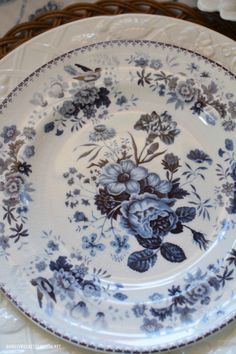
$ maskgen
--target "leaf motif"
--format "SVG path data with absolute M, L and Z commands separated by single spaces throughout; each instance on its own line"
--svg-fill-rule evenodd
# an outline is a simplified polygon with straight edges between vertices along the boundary
M 100 146 L 98 144 L 92 143 L 89 143 L 81 145 L 84 146 L 89 147 L 92 146 Z
M 131 137 L 132 145 L 133 148 L 135 161 L 138 162 L 138 155 L 137 146 L 133 137 L 131 133 L 129 133 L 130 137 Z
M 183 232 L 183 225 L 179 222 L 178 222 L 175 229 L 172 229 L 170 232 L 173 234 L 178 234 Z
M 149 249 L 145 249 L 145 250 L 132 253 L 129 257 L 128 260 L 128 266 L 132 269 L 136 271 L 141 273 L 146 272 L 151 266 L 152 268 L 157 259 L 157 254 L 153 251 Z
M 171 262 L 179 263 L 185 260 L 186 258 L 185 254 L 181 247 L 178 246 L 174 244 L 167 242 L 166 242 L 162 244 L 160 249 L 161 253 L 162 256 L 167 260 Z
M 183 223 L 184 222 L 189 222 L 193 220 L 195 218 L 196 214 L 196 209 L 193 207 L 180 207 L 176 209 L 176 215 L 178 216 L 178 220 Z
M 164 151 L 157 153 L 153 155 L 149 158 L 144 160 L 141 161 L 146 163 L 151 161 L 155 158 L 165 153 L 167 150 L 164 150 Z
M 87 167 L 88 169 L 92 167 L 96 167 L 94 166 L 101 168 L 105 166 L 109 161 L 106 159 L 105 160 L 101 159 L 96 163 L 93 163 L 91 164 Z
M 95 150 L 95 148 L 94 148 L 90 150 L 85 152 L 78 157 L 77 160 L 78 162 L 78 160 L 87 156 Z
M 176 135 L 178 135 L 178 131 L 174 130 L 170 131 L 167 135 L 163 134 L 160 135 L 160 138 L 162 142 L 168 145 L 172 144 L 174 141 Z
M 160 237 L 152 238 L 144 238 L 138 235 L 135 236 L 139 244 L 143 247 L 149 249 L 156 249 L 160 248 L 160 247 L 162 240 L 161 241 Z
M 89 159 L 89 162 L 93 161 L 98 155 L 102 148 L 99 148 L 95 154 Z

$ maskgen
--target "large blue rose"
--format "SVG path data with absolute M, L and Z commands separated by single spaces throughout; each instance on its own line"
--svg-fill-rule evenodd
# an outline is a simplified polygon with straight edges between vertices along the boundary
M 130 200 L 122 202 L 121 211 L 121 224 L 124 228 L 128 229 L 131 234 L 138 235 L 144 238 L 150 238 L 159 236 L 162 237 L 168 234 L 168 232 L 175 228 L 178 221 L 178 217 L 168 204 L 174 200 L 165 198 L 164 199 L 160 199 L 155 195 L 148 193 L 143 193 L 145 194 L 131 196 Z

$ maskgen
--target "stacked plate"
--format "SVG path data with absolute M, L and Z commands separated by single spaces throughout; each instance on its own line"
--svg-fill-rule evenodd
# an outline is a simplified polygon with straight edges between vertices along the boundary
M 143 15 L 125 15 L 114 17 L 103 17 L 76 22 L 51 31 L 36 38 L 14 51 L 1 62 L 2 78 L 2 95 L 17 85 L 1 103 L 1 178 L 0 279 L 2 292 L 22 313 L 50 333 L 75 345 L 102 351 L 125 352 L 155 352 L 176 349 L 204 338 L 228 325 L 236 316 L 235 293 L 236 256 L 235 241 L 236 215 L 236 119 L 235 42 L 202 27 L 171 18 Z M 12 332 L 18 333 L 22 343 L 22 333 L 28 333 L 22 348 L 28 351 L 31 344 L 32 350 L 46 343 L 56 343 L 65 352 L 77 352 L 75 347 L 48 336 L 21 318 L 8 303 L 2 301 L 1 343 L 11 343 L 10 349 L 20 344 L 12 339 Z M 207 342 L 213 350 L 225 345 L 219 334 L 214 341 L 210 336 Z M 206 341 L 187 351 L 202 351 Z M 45 348 L 47 353 L 59 351 L 55 344 Z

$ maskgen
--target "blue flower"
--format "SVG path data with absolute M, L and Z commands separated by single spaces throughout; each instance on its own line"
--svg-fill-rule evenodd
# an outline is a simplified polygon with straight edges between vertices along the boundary
M 183 102 L 187 103 L 191 102 L 196 98 L 197 92 L 196 88 L 194 86 L 194 82 L 192 79 L 188 79 L 185 81 L 179 81 L 175 89 L 175 92 L 177 99 Z
M 25 147 L 24 151 L 24 155 L 26 158 L 30 158 L 35 155 L 35 147 L 33 145 L 29 146 L 29 145 Z
M 4 143 L 7 143 L 11 141 L 13 141 L 17 138 L 16 137 L 21 133 L 17 130 L 16 125 L 12 125 L 10 126 L 5 126 L 3 127 L 3 131 L 0 135 L 4 139 Z
M 144 304 L 137 304 L 133 306 L 132 310 L 134 314 L 137 318 L 140 317 L 144 316 L 146 309 L 147 311 L 147 306 Z
M 141 195 L 131 196 L 130 200 L 122 202 L 121 211 L 121 225 L 128 230 L 131 234 L 140 236 L 144 238 L 150 238 L 159 236 L 163 236 L 167 235 L 169 231 L 176 228 L 178 218 L 174 211 L 168 206 L 168 202 L 174 201 L 169 199 L 159 199 L 156 195 L 145 193 Z
M 152 59 L 150 63 L 150 67 L 157 70 L 161 68 L 162 67 L 162 63 L 161 60 L 157 59 Z
M 169 145 L 173 143 L 176 136 L 180 133 L 180 129 L 177 128 L 177 124 L 176 122 L 172 120 L 172 116 L 166 111 L 160 114 L 161 115 L 157 114 L 158 113 L 154 111 L 150 114 L 142 114 L 139 119 L 134 125 L 134 129 L 139 130 L 143 130 L 150 134 L 154 136 L 159 137 L 162 142 Z
M 172 187 L 172 183 L 166 180 L 161 180 L 158 174 L 154 173 L 149 173 L 145 181 L 145 185 L 144 190 L 146 192 L 153 193 L 157 192 L 158 193 L 165 194 L 169 193 Z
M 9 241 L 9 237 L 1 236 L 0 239 L 0 246 L 3 250 L 7 250 L 5 249 L 10 248 Z
M 123 96 L 117 98 L 116 104 L 120 106 L 122 106 L 122 105 L 127 103 L 128 102 L 127 98 L 123 95 Z
M 139 181 L 145 178 L 148 174 L 147 168 L 141 167 L 137 167 L 133 161 L 129 160 L 123 160 L 119 163 L 109 163 L 104 167 L 103 172 L 100 176 L 99 181 L 107 190 L 111 195 L 119 195 L 124 192 L 131 194 L 139 193 L 140 187 Z
M 112 240 L 110 243 L 110 245 L 116 249 L 116 251 L 115 249 L 116 254 L 120 254 L 123 250 L 127 250 L 131 247 L 130 246 L 128 243 L 128 236 L 123 236 L 116 235 L 115 238 L 115 240 Z
M 34 128 L 30 127 L 25 127 L 23 131 L 24 136 L 28 139 L 31 140 L 36 136 L 36 132 Z
M 180 318 L 181 322 L 186 323 L 192 322 L 192 319 L 191 314 L 197 311 L 195 310 L 197 309 L 191 308 L 187 306 L 181 307 L 183 306 L 177 306 L 175 309 L 175 313 L 180 315 Z
M 188 299 L 193 303 L 197 302 L 199 300 L 204 300 L 209 295 L 210 291 L 210 285 L 209 287 L 208 283 L 200 283 L 194 282 L 192 283 L 187 285 L 186 288 Z
M 97 235 L 94 233 L 92 233 L 89 237 L 85 236 L 82 237 L 82 248 L 85 249 L 90 250 L 90 254 L 91 256 L 95 256 L 97 250 L 102 251 L 105 249 L 105 245 L 101 243 L 95 243 L 96 239 L 97 239 Z
M 75 117 L 78 115 L 79 111 L 78 105 L 74 104 L 76 103 L 72 101 L 64 101 L 62 107 L 59 108 L 59 112 L 64 118 L 68 118 Z
M 89 138 L 90 140 L 95 142 L 107 140 L 114 138 L 116 134 L 116 132 L 114 128 L 108 127 L 107 126 L 103 124 L 99 124 L 99 125 L 94 126 L 94 130 L 89 134 Z
M 150 300 L 155 302 L 161 300 L 163 297 L 164 296 L 159 293 L 155 293 L 157 292 L 154 293 L 151 295 L 149 297 Z
M 40 272 L 46 269 L 47 265 L 44 261 L 41 261 L 35 264 L 35 268 L 39 271 L 37 272 Z
M 192 73 L 194 71 L 198 71 L 199 70 L 199 66 L 194 63 L 189 64 L 187 66 L 187 70 L 188 70 Z
M 230 151 L 233 151 L 234 149 L 234 145 L 232 140 L 230 139 L 225 139 L 225 148 Z
M 88 272 L 88 268 L 82 263 L 83 264 L 77 265 L 75 266 L 73 270 L 73 275 L 74 275 L 76 279 L 83 279 Z
M 55 251 L 59 250 L 59 247 L 57 243 L 56 243 L 52 240 L 50 240 L 47 245 L 47 247 L 53 251 Z
M 82 284 L 82 290 L 85 297 L 100 297 L 101 295 L 101 288 L 93 282 L 91 281 L 84 281 Z
M 24 192 L 25 182 L 25 181 L 22 175 L 18 174 L 11 174 L 6 176 L 5 187 L 5 193 L 7 197 L 14 198 L 19 198 L 22 193 Z
M 54 278 L 56 282 L 56 290 L 55 292 L 60 294 L 61 300 L 65 299 L 67 296 L 72 299 L 74 298 L 75 290 L 78 285 L 77 281 L 73 275 L 70 271 L 66 271 L 63 269 L 58 270 L 60 271 L 55 271 L 54 274 Z
M 96 109 L 95 107 L 90 105 L 87 105 L 83 107 L 83 113 L 85 117 L 89 119 L 93 117 L 94 118 L 96 114 Z
M 76 100 L 76 104 L 80 106 L 81 108 L 87 105 L 91 105 L 90 106 L 95 104 L 95 101 L 99 99 L 99 92 L 98 88 L 94 87 L 88 87 L 85 87 L 77 92 L 75 95 Z
M 141 325 L 141 330 L 143 330 L 147 334 L 152 335 L 156 335 L 163 326 L 159 323 L 158 323 L 156 319 L 149 319 L 145 317 L 144 320 L 142 327 Z
M 188 158 L 193 161 L 197 163 L 201 164 L 205 162 L 212 164 L 212 159 L 205 153 L 201 150 L 197 149 L 193 150 L 191 150 L 187 155 Z
M 88 221 L 88 220 L 84 213 L 82 212 L 77 211 L 75 212 L 73 217 L 75 222 L 81 222 Z
M 145 67 L 148 66 L 149 61 L 148 58 L 142 57 L 138 57 L 140 58 L 135 59 L 135 66 Z

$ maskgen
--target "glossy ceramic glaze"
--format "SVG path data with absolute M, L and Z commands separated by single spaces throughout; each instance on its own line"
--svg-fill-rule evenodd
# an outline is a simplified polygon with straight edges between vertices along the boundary
M 236 162 L 234 157 L 235 115 L 235 79 L 232 74 L 218 65 L 192 52 L 168 45 L 147 41 L 112 41 L 78 49 L 53 60 L 24 80 L 2 104 L 2 183 L 3 221 L 1 225 L 1 262 L 7 272 L 1 275 L 3 289 L 14 299 L 19 307 L 43 326 L 72 342 L 105 350 L 160 350 L 187 343 L 208 333 L 231 319 L 234 312 L 234 277 L 235 255 L 234 247 Z

